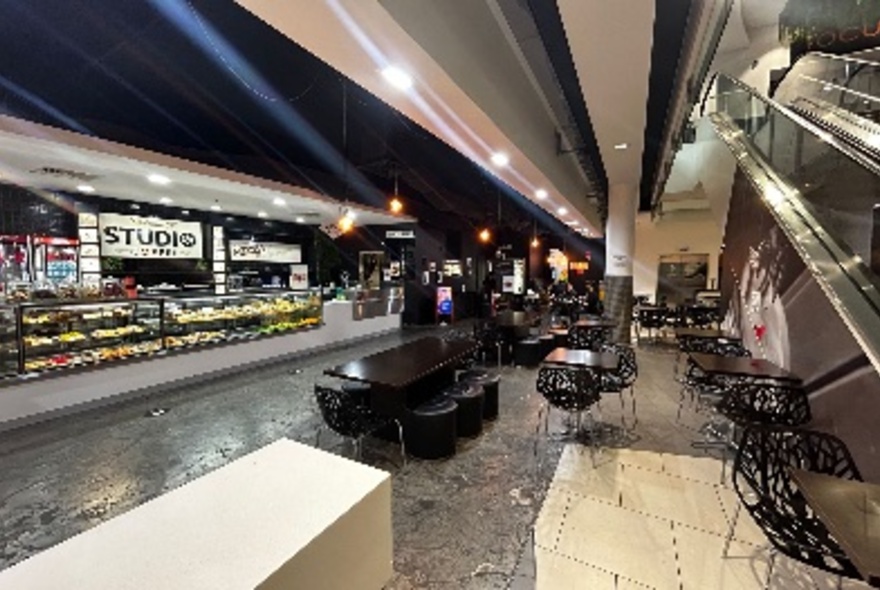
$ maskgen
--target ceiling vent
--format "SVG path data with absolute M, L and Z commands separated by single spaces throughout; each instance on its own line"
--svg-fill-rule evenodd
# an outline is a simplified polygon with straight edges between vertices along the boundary
M 30 173 L 32 174 L 44 176 L 50 176 L 58 178 L 64 178 L 79 181 L 92 181 L 100 177 L 94 174 L 90 174 L 62 168 L 50 167 L 42 167 L 31 170 Z

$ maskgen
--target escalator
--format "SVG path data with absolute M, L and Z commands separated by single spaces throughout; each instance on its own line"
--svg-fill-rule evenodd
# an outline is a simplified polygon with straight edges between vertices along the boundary
M 784 231 L 788 239 L 874 367 L 880 372 L 880 123 L 880 65 L 873 54 L 844 58 L 816 54 L 803 57 L 780 84 L 771 100 L 734 78 L 717 77 L 710 119 L 717 134 L 734 155 L 740 176 L 748 179 Z

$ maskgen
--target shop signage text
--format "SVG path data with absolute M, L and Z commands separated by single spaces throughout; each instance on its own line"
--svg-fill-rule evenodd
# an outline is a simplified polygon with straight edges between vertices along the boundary
M 230 248 L 230 260 L 236 262 L 246 261 L 276 263 L 293 264 L 301 262 L 301 249 L 300 245 L 269 242 L 255 242 L 244 240 L 232 240 L 229 242 Z
M 152 258 L 199 259 L 203 257 L 202 229 L 200 223 L 109 213 L 103 213 L 99 215 L 101 252 L 102 256 L 125 258 Z
M 386 239 L 415 239 L 415 234 L 413 230 L 386 230 Z

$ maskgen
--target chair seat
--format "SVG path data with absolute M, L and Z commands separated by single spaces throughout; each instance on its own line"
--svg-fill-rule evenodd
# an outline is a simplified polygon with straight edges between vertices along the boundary
M 457 405 L 455 401 L 449 397 L 445 396 L 438 396 L 425 402 L 412 410 L 412 414 L 419 416 L 435 416 L 447 414 L 456 411 Z
M 483 410 L 485 396 L 481 385 L 465 382 L 459 382 L 451 387 L 444 392 L 457 404 L 456 421 L 457 436 L 464 437 L 476 437 L 482 432 Z
M 457 430 L 457 415 L 458 404 L 450 398 L 445 396 L 438 396 L 427 401 L 407 413 L 404 430 L 404 434 L 407 450 L 412 456 L 424 459 L 437 459 L 449 457 L 455 454 L 456 450 Z

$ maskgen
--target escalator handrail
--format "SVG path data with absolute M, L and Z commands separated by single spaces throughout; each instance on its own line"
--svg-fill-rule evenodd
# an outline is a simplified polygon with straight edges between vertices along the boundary
M 869 155 L 857 149 L 852 145 L 841 140 L 831 133 L 795 111 L 770 98 L 764 96 L 740 80 L 720 73 L 718 79 L 723 79 L 731 83 L 736 87 L 764 103 L 771 109 L 777 111 L 797 125 L 814 135 L 840 152 L 844 155 L 880 177 L 880 163 Z

